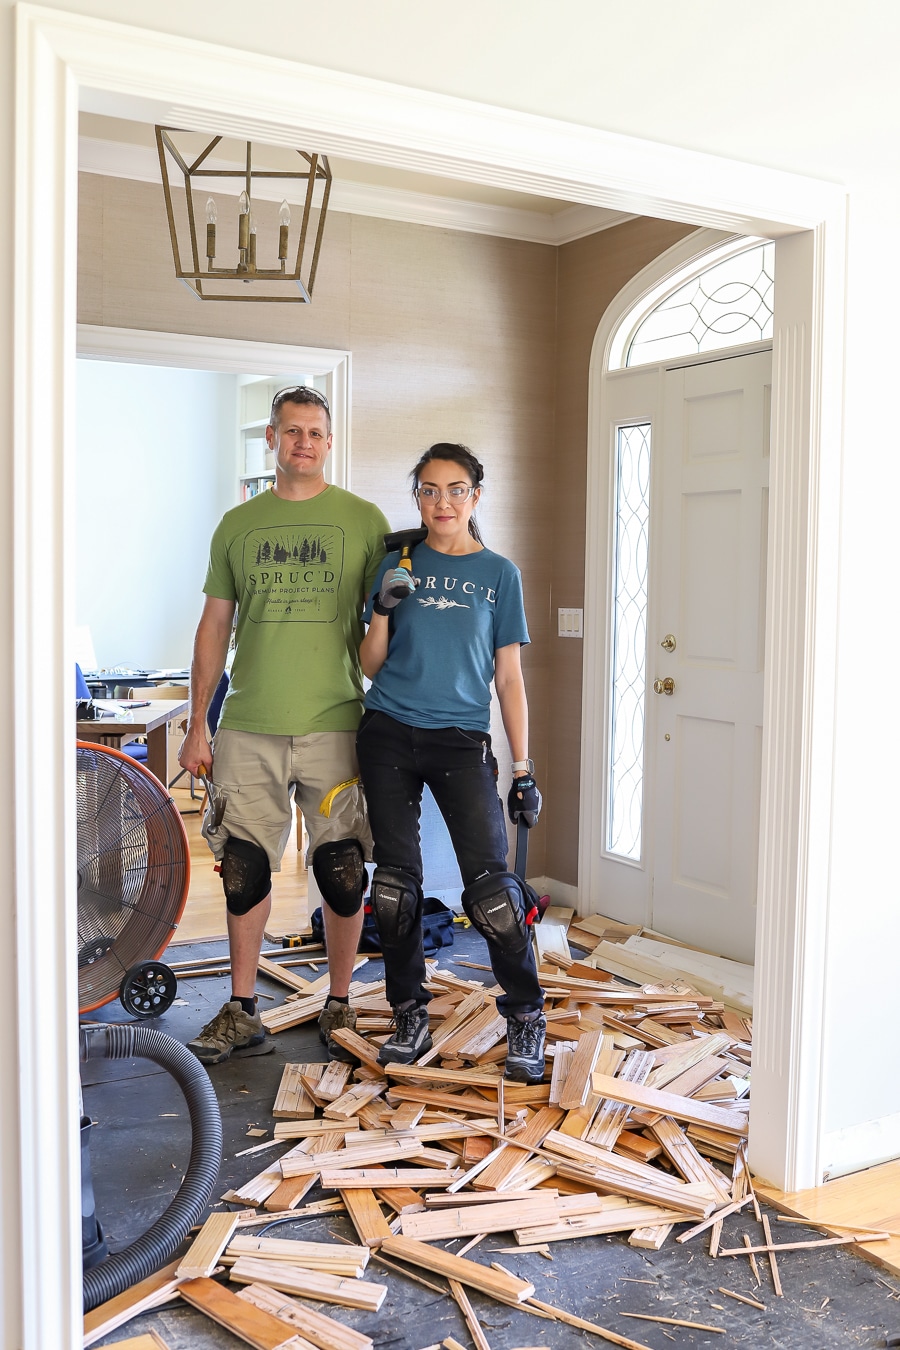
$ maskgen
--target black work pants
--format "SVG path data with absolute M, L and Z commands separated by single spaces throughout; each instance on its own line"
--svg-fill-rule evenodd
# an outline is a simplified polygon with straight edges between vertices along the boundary
M 422 789 L 427 784 L 445 821 L 465 887 L 486 873 L 506 872 L 508 844 L 502 806 L 496 789 L 497 769 L 489 734 L 457 728 L 423 729 L 404 724 L 379 711 L 366 710 L 357 733 L 357 756 L 366 796 L 376 864 L 405 872 L 419 888 L 420 904 L 423 875 L 419 828 Z M 541 1010 L 544 1002 L 530 940 L 521 956 L 488 941 L 491 968 L 504 993 L 496 1002 L 502 1016 Z M 407 937 L 396 942 L 382 940 L 388 1001 L 394 1006 L 409 1000 L 429 1001 L 424 986 L 426 972 L 420 919 Z

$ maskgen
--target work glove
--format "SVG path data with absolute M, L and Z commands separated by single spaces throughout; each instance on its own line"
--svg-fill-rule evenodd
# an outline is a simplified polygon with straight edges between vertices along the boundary
M 385 615 L 415 590 L 416 584 L 411 572 L 399 566 L 384 575 L 381 589 L 373 605 L 375 612 Z
M 537 822 L 541 810 L 542 798 L 533 776 L 525 775 L 513 778 L 507 800 L 507 805 L 510 821 L 516 826 L 522 818 L 528 828 L 532 828 Z

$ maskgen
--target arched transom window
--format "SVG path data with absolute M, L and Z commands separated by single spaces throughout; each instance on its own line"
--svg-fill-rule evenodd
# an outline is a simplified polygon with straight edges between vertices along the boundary
M 768 340 L 772 337 L 774 293 L 774 243 L 734 241 L 694 264 L 690 273 L 670 278 L 639 302 L 618 327 L 611 344 L 609 363 L 610 370 L 657 363 L 684 356 Z

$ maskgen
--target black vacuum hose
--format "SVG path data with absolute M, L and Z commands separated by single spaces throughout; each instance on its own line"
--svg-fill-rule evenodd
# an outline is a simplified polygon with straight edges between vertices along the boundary
M 85 1312 L 114 1297 L 142 1279 L 149 1276 L 170 1260 L 208 1204 L 218 1177 L 222 1156 L 222 1123 L 217 1099 L 206 1070 L 186 1047 L 160 1031 L 139 1024 L 83 1026 L 80 1035 L 82 1060 L 148 1058 L 166 1070 L 177 1082 L 186 1099 L 190 1115 L 192 1139 L 190 1159 L 182 1185 L 167 1209 L 135 1243 L 84 1273 L 83 1291 Z

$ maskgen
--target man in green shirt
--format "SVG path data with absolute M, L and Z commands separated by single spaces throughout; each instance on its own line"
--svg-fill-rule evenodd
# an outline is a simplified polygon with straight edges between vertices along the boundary
M 216 789 L 225 797 L 224 817 L 214 829 L 208 813 L 203 832 L 220 868 L 225 889 L 233 996 L 188 1046 L 207 1065 L 232 1055 L 263 1054 L 274 1048 L 260 1020 L 255 997 L 257 965 L 271 903 L 271 871 L 277 871 L 292 827 L 292 796 L 303 812 L 310 840 L 309 857 L 322 895 L 331 987 L 319 1028 L 332 1056 L 347 1057 L 329 1036 L 337 1027 L 356 1025 L 347 993 L 362 925 L 366 859 L 371 858 L 371 842 L 355 756 L 355 734 L 362 710 L 362 682 L 358 658 L 364 601 L 380 565 L 388 522 L 376 506 L 326 482 L 323 469 L 332 444 L 330 409 L 324 396 L 304 385 L 276 394 L 265 436 L 275 456 L 275 486 L 227 512 L 214 533 L 204 591 L 206 598 L 194 644 L 189 720 L 178 762 L 193 774 L 213 766 Z M 237 610 L 235 657 L 213 749 L 208 739 L 207 710 L 224 668 Z

